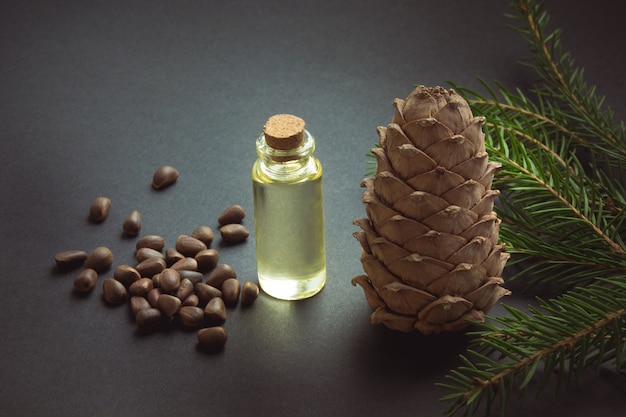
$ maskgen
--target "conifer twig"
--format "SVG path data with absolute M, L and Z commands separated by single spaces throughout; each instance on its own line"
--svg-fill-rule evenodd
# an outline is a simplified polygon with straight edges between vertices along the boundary
M 475 323 L 478 329 L 466 355 L 460 355 L 461 365 L 451 371 L 440 385 L 451 392 L 441 399 L 450 402 L 449 415 L 460 413 L 469 417 L 482 408 L 489 414 L 498 406 L 503 417 L 514 393 L 523 395 L 533 384 L 540 393 L 550 381 L 555 381 L 558 392 L 564 383 L 575 384 L 584 369 L 608 366 L 620 371 L 626 365 L 626 243 L 626 192 L 620 180 L 626 176 L 626 136 L 623 123 L 615 126 L 612 121 L 613 113 L 583 80 L 583 70 L 575 67 L 571 58 L 561 47 L 560 30 L 548 31 L 549 17 L 540 0 L 515 0 L 516 18 L 523 24 L 515 29 L 527 39 L 534 60 L 525 62 L 539 74 L 539 80 L 530 91 L 533 99 L 519 90 L 512 91 L 497 83 L 495 89 L 483 82 L 491 98 L 484 97 L 471 90 L 452 85 L 469 102 L 473 112 L 488 118 L 485 126 L 487 147 L 491 158 L 503 165 L 494 179 L 494 187 L 501 191 L 497 214 L 503 219 L 500 236 L 513 256 L 509 264 L 514 264 L 521 269 L 512 279 L 524 280 L 529 290 L 542 283 L 552 284 L 559 295 L 547 300 L 538 299 L 538 307 L 530 306 L 527 313 L 504 304 L 508 315 L 499 318 L 489 317 L 486 323 Z

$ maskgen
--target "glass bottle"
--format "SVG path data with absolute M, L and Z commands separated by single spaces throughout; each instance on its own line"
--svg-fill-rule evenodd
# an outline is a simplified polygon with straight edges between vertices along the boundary
M 269 295 L 279 299 L 294 300 L 314 296 L 324 287 L 326 279 L 326 266 L 322 185 L 322 166 L 313 153 L 315 149 L 315 139 L 305 128 L 305 121 L 295 115 L 279 114 L 269 118 L 256 142 L 258 158 L 252 167 L 252 175 L 254 202 L 254 222 L 256 241 L 257 269 L 260 288 Z

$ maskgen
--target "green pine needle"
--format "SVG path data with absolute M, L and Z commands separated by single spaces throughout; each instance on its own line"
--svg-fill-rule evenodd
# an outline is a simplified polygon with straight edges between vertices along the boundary
M 471 416 L 476 410 L 474 403 L 486 400 L 487 412 L 493 407 L 497 396 L 503 412 L 510 397 L 507 393 L 514 391 L 522 395 L 535 383 L 539 384 L 537 393 L 541 392 L 552 377 L 557 379 L 557 392 L 565 382 L 567 386 L 577 382 L 583 370 L 590 367 L 598 370 L 608 362 L 612 362 L 617 370 L 624 368 L 626 321 L 626 277 L 621 277 L 622 281 L 615 284 L 611 279 L 577 289 L 550 300 L 539 300 L 540 308 L 532 307 L 530 314 L 506 305 L 509 316 L 491 319 L 486 323 L 475 323 L 481 329 L 471 334 L 474 339 L 465 356 L 461 356 L 462 365 L 445 378 L 448 382 L 437 385 L 453 392 L 441 398 L 445 401 L 454 401 L 449 410 L 450 415 L 464 409 L 464 416 Z M 543 378 L 537 382 L 537 374 L 540 369 Z
M 469 102 L 475 115 L 485 115 L 486 145 L 491 159 L 503 165 L 494 178 L 494 188 L 501 191 L 496 210 L 502 220 L 500 235 L 512 256 L 507 268 L 519 271 L 508 279 L 521 281 L 526 291 L 550 288 L 554 293 L 553 299 L 537 299 L 538 306 L 529 306 L 527 313 L 504 304 L 508 315 L 498 318 L 488 317 L 486 323 L 475 323 L 478 330 L 472 333 L 473 341 L 457 369 L 452 369 L 440 386 L 450 392 L 440 399 L 451 403 L 447 414 L 474 415 L 478 410 L 505 415 L 512 395 L 524 398 L 529 389 L 540 393 L 552 381 L 557 392 L 578 382 L 584 369 L 611 366 L 619 371 L 626 367 L 626 193 L 623 185 L 626 178 L 626 130 L 623 123 L 614 125 L 613 114 L 595 88 L 584 83 L 584 70 L 575 66 L 572 57 L 561 48 L 561 29 L 549 31 L 549 16 L 540 0 L 517 0 L 514 4 L 516 29 L 529 43 L 532 58 L 523 62 L 537 73 L 539 80 L 529 92 L 513 91 L 496 82 L 492 86 L 482 80 L 487 95 L 452 85 Z

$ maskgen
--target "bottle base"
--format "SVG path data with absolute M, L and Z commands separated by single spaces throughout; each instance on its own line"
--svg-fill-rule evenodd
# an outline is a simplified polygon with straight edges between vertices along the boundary
M 270 278 L 259 275 L 259 283 L 262 290 L 267 294 L 275 298 L 283 300 L 298 300 L 308 298 L 317 294 L 324 287 L 326 280 L 326 271 L 311 278 L 305 279 Z

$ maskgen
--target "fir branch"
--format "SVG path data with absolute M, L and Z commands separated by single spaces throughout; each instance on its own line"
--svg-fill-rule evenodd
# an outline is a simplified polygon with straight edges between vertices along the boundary
M 496 94 L 506 102 L 526 106 L 502 109 L 493 89 L 494 98 L 488 99 L 470 90 L 455 86 L 456 90 L 469 100 L 475 114 L 485 115 L 490 120 L 486 125 L 486 144 L 491 158 L 503 165 L 494 179 L 494 187 L 502 191 L 498 212 L 504 223 L 501 232 L 501 238 L 509 247 L 509 252 L 522 255 L 526 260 L 537 256 L 539 263 L 532 265 L 533 271 L 524 271 L 516 276 L 528 276 L 532 285 L 544 280 L 554 281 L 567 276 L 571 285 L 588 281 L 580 279 L 585 269 L 595 265 L 596 274 L 603 277 L 609 269 L 619 274 L 626 271 L 624 254 L 626 250 L 622 237 L 626 216 L 623 206 L 624 196 L 623 188 L 613 179 L 608 179 L 601 169 L 586 169 L 576 156 L 567 137 L 562 136 L 562 129 L 552 129 L 554 123 L 546 123 L 547 117 L 537 117 L 537 108 L 528 97 L 512 93 L 503 88 Z M 538 268 L 546 266 L 539 277 L 536 273 Z M 487 111 L 482 103 L 489 103 Z M 567 290 L 570 284 L 561 288 Z
M 562 171 L 554 166 L 549 166 L 550 157 L 534 158 L 532 151 L 528 153 L 520 141 L 515 148 L 504 147 L 505 143 L 500 141 L 500 147 L 491 147 L 490 152 L 494 159 L 506 164 L 506 170 L 513 174 L 508 179 L 508 188 L 519 191 L 521 182 L 528 184 L 523 191 L 529 204 L 525 206 L 525 210 L 540 214 L 550 213 L 549 221 L 554 221 L 555 215 L 559 213 L 563 216 L 561 220 L 580 220 L 581 226 L 587 228 L 594 234 L 606 242 L 609 249 L 616 254 L 623 254 L 625 249 L 591 219 L 591 213 L 596 213 L 595 220 L 604 210 L 593 211 L 591 206 L 585 203 L 581 199 L 584 192 L 591 192 L 587 188 L 594 188 L 596 184 L 591 184 L 584 177 L 578 176 L 567 178 L 562 173 L 575 172 L 574 165 L 580 165 L 572 155 L 567 170 Z M 515 140 L 519 140 L 519 136 L 529 138 L 528 134 L 520 135 L 514 130 L 503 128 L 503 134 L 499 139 L 511 138 L 511 133 L 515 136 Z M 545 152 L 545 146 L 538 143 L 536 152 L 552 157 L 562 163 L 562 158 L 555 156 L 553 151 Z M 531 137 L 532 142 L 539 141 Z M 557 222 L 561 227 L 564 223 Z M 532 161 L 541 161 L 536 163 Z
M 481 404 L 488 412 L 500 401 L 500 414 L 505 415 L 509 396 L 508 389 L 515 385 L 520 396 L 524 395 L 533 382 L 538 383 L 537 391 L 538 395 L 553 376 L 557 378 L 557 392 L 561 387 L 564 380 L 569 384 L 576 383 L 583 369 L 593 367 L 597 369 L 611 362 L 618 371 L 624 366 L 626 319 L 626 298 L 625 277 L 615 280 L 609 280 L 576 290 L 549 301 L 539 300 L 540 308 L 532 307 L 529 313 L 505 305 L 510 316 L 493 319 L 495 323 L 475 323 L 483 329 L 472 333 L 475 338 L 466 355 L 461 357 L 463 365 L 446 377 L 448 381 L 437 385 L 453 392 L 441 399 L 454 402 L 448 410 L 448 416 L 463 410 L 465 416 L 472 416 Z
M 567 129 L 568 128 L 558 123 L 558 122 L 538 113 L 536 109 L 530 110 L 511 104 L 506 104 L 502 103 L 497 100 L 491 100 L 480 97 L 481 98 L 468 99 L 468 103 L 474 108 L 479 109 L 481 114 L 486 114 L 490 113 L 490 107 L 494 107 L 496 112 L 505 112 L 511 117 L 518 117 L 526 122 L 530 119 L 534 119 L 537 123 L 549 125 L 560 132 L 565 136 L 569 136 L 575 141 L 584 144 L 585 140 Z M 552 153 L 552 149 L 540 142 L 537 143 L 535 139 L 525 134 L 523 130 L 516 130 L 512 132 L 518 136 L 524 136 L 530 142 L 534 142 L 539 146 L 543 147 L 545 152 Z M 485 126 L 492 127 L 496 127 L 494 123 L 487 122 Z M 525 100 L 524 105 L 531 106 L 530 102 Z M 560 163 L 565 167 L 565 162 L 560 159 Z M 523 98 L 523 94 L 514 98 Z M 510 98 L 510 94 L 506 96 Z
M 597 95 L 595 87 L 587 85 L 584 81 L 584 69 L 576 67 L 574 61 L 569 53 L 563 51 L 561 45 L 561 29 L 548 31 L 549 17 L 547 11 L 543 10 L 543 1 L 516 0 L 513 4 L 517 12 L 516 17 L 522 24 L 515 28 L 527 41 L 533 54 L 533 60 L 524 61 L 527 65 L 535 70 L 544 82 L 533 90 L 538 97 L 547 99 L 551 105 L 550 112 L 561 113 L 567 123 L 581 130 L 589 139 L 579 143 L 588 148 L 600 152 L 609 151 L 614 157 L 626 158 L 626 136 L 622 127 L 615 130 L 612 119 L 614 114 L 611 109 L 603 107 L 604 97 Z M 555 103 L 555 97 L 560 99 Z
M 575 152 L 574 146 L 568 147 L 569 140 L 582 144 L 586 143 L 584 139 L 554 119 L 539 113 L 540 108 L 518 90 L 516 94 L 509 92 L 501 85 L 498 92 L 493 91 L 486 82 L 482 81 L 487 90 L 492 94 L 492 98 L 485 98 L 472 91 L 457 87 L 464 95 L 476 113 L 486 116 L 488 120 L 502 120 L 509 123 L 486 122 L 486 128 L 502 128 L 514 134 L 528 144 L 541 147 L 542 151 L 552 156 L 563 168 L 567 167 L 564 160 L 565 154 Z M 587 171 L 592 175 L 600 175 L 593 184 L 594 188 L 601 189 L 607 194 L 614 194 L 618 196 L 626 195 L 620 184 L 613 179 L 607 180 L 602 170 L 595 167 Z M 617 214 L 622 211 L 626 203 L 622 198 L 618 202 L 608 199 L 606 208 Z M 534 138 L 525 131 L 529 129 L 536 131 L 540 130 L 541 138 Z M 561 149 L 558 153 L 554 149 Z M 506 100 L 504 104 L 501 100 Z M 619 161 L 614 162 L 619 165 Z
M 441 399 L 452 403 L 447 414 L 462 413 L 469 417 L 482 407 L 489 413 L 499 404 L 501 416 L 505 414 L 514 391 L 523 396 L 533 384 L 539 394 L 551 382 L 555 382 L 557 393 L 566 385 L 576 384 L 584 369 L 612 366 L 617 370 L 624 369 L 626 358 L 626 245 L 626 192 L 621 181 L 626 174 L 626 138 L 624 123 L 613 125 L 613 112 L 604 105 L 604 99 L 584 82 L 582 69 L 576 68 L 570 55 L 561 48 L 561 29 L 548 31 L 549 17 L 540 0 L 515 0 L 514 7 L 521 25 L 516 28 L 528 41 L 534 60 L 525 62 L 541 77 L 531 90 L 532 98 L 519 90 L 511 91 L 498 83 L 494 89 L 482 81 L 491 98 L 484 97 L 472 91 L 452 85 L 470 104 L 474 113 L 486 116 L 486 145 L 491 158 L 503 165 L 494 178 L 494 185 L 501 193 L 496 210 L 502 219 L 500 236 L 513 256 L 509 264 L 519 268 L 519 272 L 509 279 L 524 279 L 528 289 L 543 283 L 553 284 L 561 295 L 548 300 L 538 299 L 538 307 L 530 306 L 529 313 L 504 305 L 509 315 L 498 318 L 489 317 L 487 323 L 475 323 L 478 328 L 467 354 L 460 357 L 461 365 L 452 370 L 441 385 L 451 392 Z

